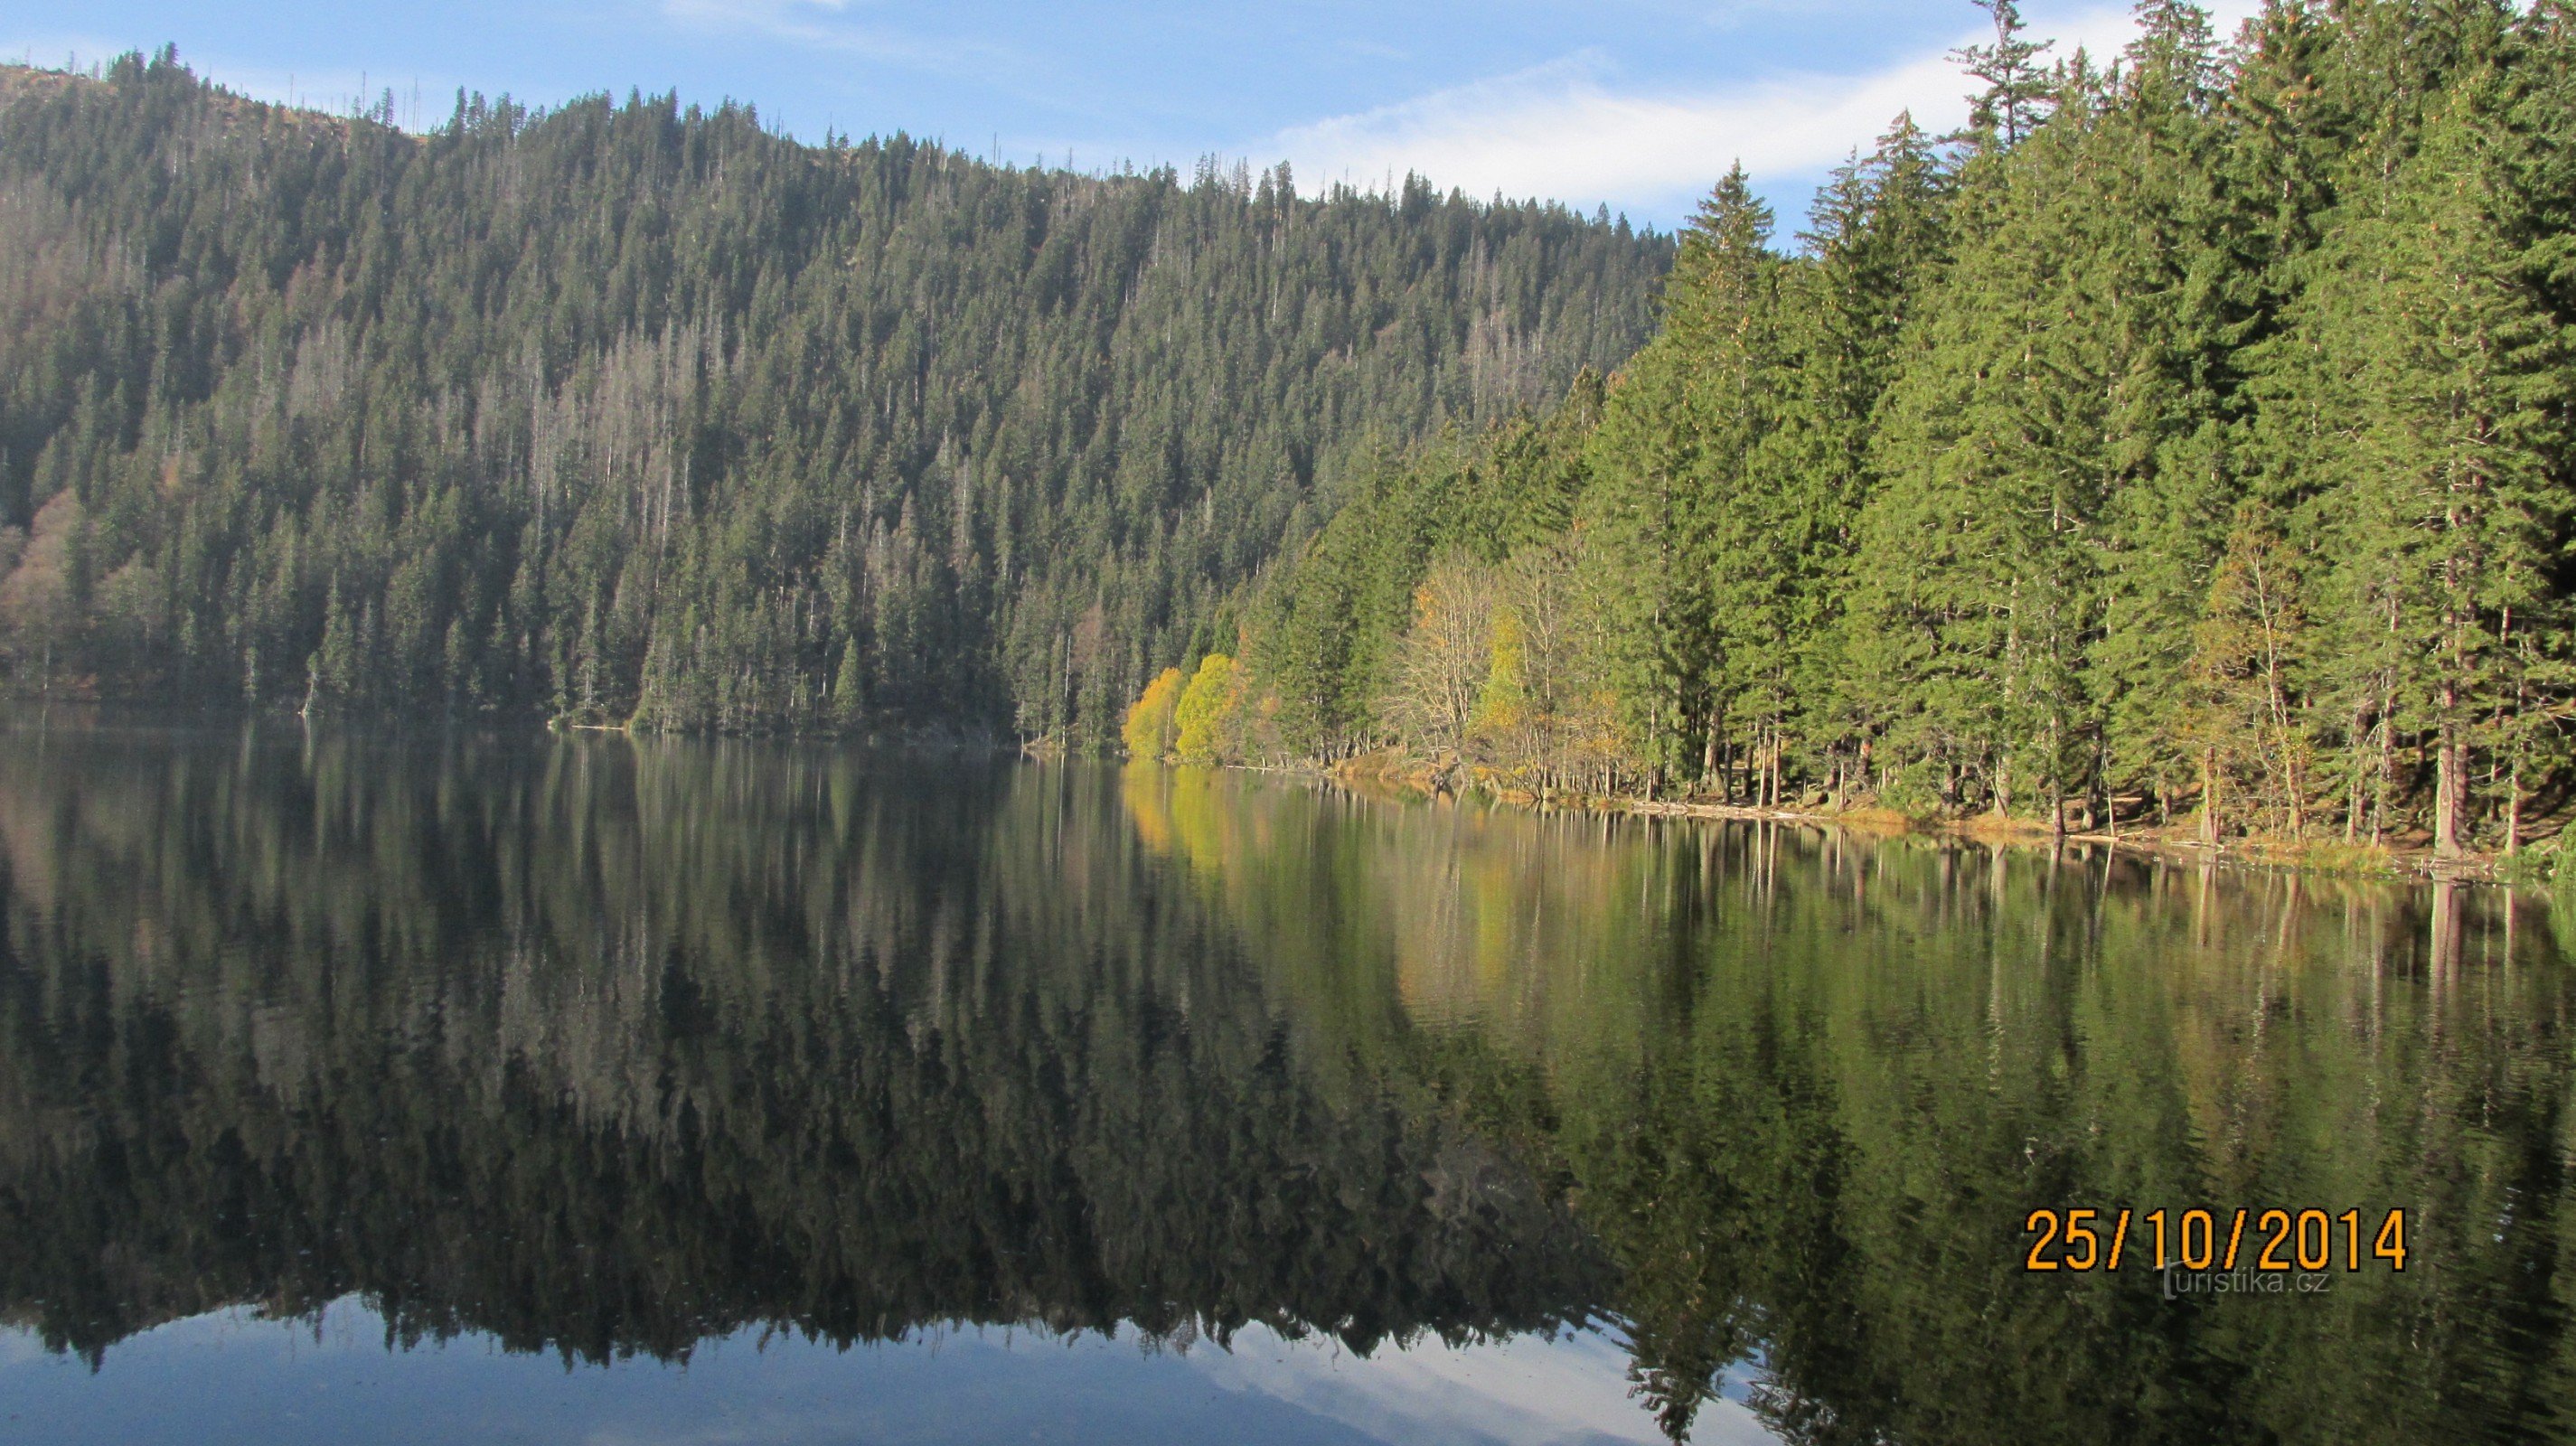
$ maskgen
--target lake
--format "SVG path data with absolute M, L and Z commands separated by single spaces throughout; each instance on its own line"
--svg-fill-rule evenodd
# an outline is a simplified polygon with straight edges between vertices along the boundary
M 0 748 L 0 1441 L 240 1441 L 2395 1442 L 2557 1439 L 2576 1429 L 2575 1269 L 2571 911 L 2499 890 L 2342 881 L 2086 852 L 1361 798 L 1304 779 L 795 744 L 103 722 L 55 712 L 11 715 Z

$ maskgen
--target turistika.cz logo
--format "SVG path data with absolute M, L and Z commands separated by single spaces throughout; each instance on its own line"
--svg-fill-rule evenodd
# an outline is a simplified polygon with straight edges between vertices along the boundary
M 2306 1295 L 2327 1293 L 2331 1288 L 2331 1275 L 2325 1271 L 2280 1273 L 2241 1269 L 2229 1271 L 2195 1270 L 2176 1264 L 2160 1271 L 2163 1297 L 2167 1302 L 2190 1296 L 2259 1295 Z

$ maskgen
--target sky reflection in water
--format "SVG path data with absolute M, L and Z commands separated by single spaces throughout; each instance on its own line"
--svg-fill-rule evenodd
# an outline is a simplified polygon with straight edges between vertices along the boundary
M 157 1326 L 109 1348 L 97 1374 L 80 1358 L 47 1352 L 28 1331 L 0 1332 L 0 1439 L 59 1444 L 263 1439 L 272 1442 L 586 1442 L 609 1446 L 726 1443 L 1132 1441 L 1498 1446 L 1502 1443 L 1656 1443 L 1664 1439 L 1630 1394 L 1626 1354 L 1613 1336 L 1590 1332 L 1451 1347 L 1432 1337 L 1361 1358 L 1324 1339 L 1289 1340 L 1256 1325 L 1220 1346 L 1147 1344 L 1131 1329 L 1061 1340 L 1021 1330 L 970 1328 L 851 1348 L 751 1328 L 704 1342 L 681 1364 L 636 1357 L 600 1366 L 505 1350 L 482 1334 L 389 1351 L 382 1317 L 352 1297 L 308 1319 L 276 1320 L 243 1306 Z M 1731 1401 L 1702 1413 L 1694 1442 L 1771 1441 L 1769 1433 Z

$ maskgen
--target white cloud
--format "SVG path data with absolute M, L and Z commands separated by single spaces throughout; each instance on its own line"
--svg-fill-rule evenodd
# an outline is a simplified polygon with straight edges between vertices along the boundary
M 1411 171 L 1476 196 L 1544 197 L 1581 205 L 1604 202 L 1675 215 L 1738 160 L 1763 183 L 1814 176 L 1877 138 L 1901 110 L 1938 132 L 1964 120 L 1966 84 L 1945 48 L 1873 72 L 1847 75 L 1789 73 L 1727 88 L 1654 94 L 1621 90 L 1607 58 L 1587 50 L 1545 65 L 1282 131 L 1268 143 L 1269 152 L 1289 158 L 1303 183 L 1378 187 Z M 2099 6 L 2035 32 L 2056 37 L 2061 56 L 2081 45 L 2100 58 L 2116 51 L 2135 33 L 2126 7 Z M 2258 0 L 2219 0 L 2212 8 L 2222 36 L 2258 7 Z
M 1628 1379 L 1629 1356 L 1612 1337 L 1593 1331 L 1556 1341 L 1533 1337 L 1454 1347 L 1429 1337 L 1357 1358 L 1326 1339 L 1288 1341 L 1258 1326 L 1238 1332 L 1229 1350 L 1201 1347 L 1187 1358 L 1214 1386 L 1271 1396 L 1378 1441 L 1420 1446 L 1472 1446 L 1509 1441 L 1583 1442 L 1595 1446 L 1659 1446 L 1665 1439 Z M 1706 1446 L 1747 1446 L 1772 1439 L 1744 1407 L 1731 1399 L 1706 1404 L 1691 1440 Z
M 733 24 L 758 29 L 800 25 L 799 13 L 818 11 L 837 14 L 847 8 L 847 0 L 663 0 L 662 11 L 667 17 L 717 24 Z

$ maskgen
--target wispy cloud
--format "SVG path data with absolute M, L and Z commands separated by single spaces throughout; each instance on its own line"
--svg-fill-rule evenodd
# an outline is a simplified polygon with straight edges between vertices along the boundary
M 1605 1446 L 1657 1446 L 1663 1439 L 1652 1415 L 1631 1394 L 1628 1351 L 1606 1334 L 1587 1333 L 1560 1341 L 1532 1337 L 1451 1347 L 1434 1336 L 1357 1357 L 1327 1339 L 1291 1341 L 1258 1326 L 1239 1332 L 1225 1349 L 1192 1351 L 1185 1359 L 1212 1384 L 1226 1390 L 1268 1396 L 1345 1427 L 1366 1440 L 1426 1446 L 1471 1446 L 1504 1441 L 1580 1441 Z M 1693 1439 L 1729 1443 L 1750 1438 L 1725 1429 L 1740 1412 L 1727 1402 L 1711 1408 Z
M 706 24 L 768 31 L 780 29 L 804 30 L 814 28 L 809 17 L 818 12 L 835 15 L 848 10 L 847 0 L 663 0 L 662 11 L 667 17 Z
M 1413 172 L 1470 194 L 1614 204 L 1672 216 L 1737 161 L 1766 182 L 1813 177 L 1882 134 L 1901 110 L 1932 130 L 1949 129 L 1965 119 L 1965 84 L 1946 48 L 1859 74 L 1789 73 L 1717 89 L 1655 94 L 1622 89 L 1614 65 L 1598 51 L 1580 51 L 1550 63 L 1369 110 L 1285 129 L 1268 143 L 1308 184 L 1342 182 L 1369 188 Z M 2098 56 L 2115 52 L 2135 34 L 2127 9 L 2104 6 L 2050 28 L 2062 56 L 2080 45 Z M 2257 7 L 2258 0 L 2223 0 L 2212 6 L 2223 35 Z
M 842 18 L 851 8 L 850 0 L 662 0 L 661 12 L 668 20 L 702 31 L 738 33 L 940 73 L 965 73 L 1006 56 L 1004 49 L 979 38 L 911 34 L 881 26 L 858 24 Z
M 1411 52 L 1394 46 L 1360 38 L 1345 38 L 1337 41 L 1337 48 L 1345 53 L 1370 59 L 1394 61 L 1406 61 L 1412 59 Z

